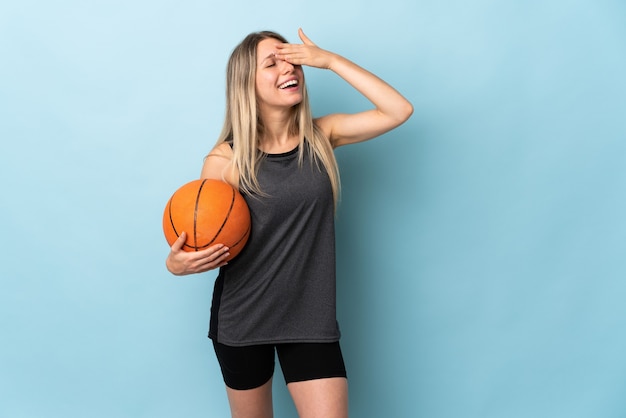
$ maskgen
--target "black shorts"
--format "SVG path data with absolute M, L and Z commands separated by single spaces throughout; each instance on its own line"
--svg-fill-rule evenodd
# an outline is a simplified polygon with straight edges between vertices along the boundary
M 223 376 L 225 384 L 232 389 L 243 390 L 257 388 L 268 382 L 273 375 L 275 363 L 275 351 L 277 354 L 286 383 L 336 377 L 346 377 L 346 371 L 339 343 L 289 343 L 273 345 L 261 345 L 238 347 L 229 346 L 212 341 Z

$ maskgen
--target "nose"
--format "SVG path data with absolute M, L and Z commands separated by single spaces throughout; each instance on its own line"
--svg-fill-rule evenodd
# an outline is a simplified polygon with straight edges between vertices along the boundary
M 294 66 L 294 65 L 284 60 L 281 60 L 281 69 L 283 74 L 285 74 L 293 71 L 295 67 Z

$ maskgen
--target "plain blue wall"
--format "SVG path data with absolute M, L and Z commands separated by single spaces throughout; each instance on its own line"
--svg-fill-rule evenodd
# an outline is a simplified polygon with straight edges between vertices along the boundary
M 626 220 L 626 5 L 619 0 L 555 1 L 317 1 L 299 5 L 280 2 L 134 1 L 23 1 L 0 4 L 0 177 L 2 181 L 0 271 L 0 417 L 225 417 L 229 408 L 206 331 L 214 273 L 177 279 L 163 269 L 167 248 L 160 227 L 163 206 L 175 187 L 198 176 L 203 157 L 215 140 L 222 123 L 225 62 L 232 48 L 248 32 L 269 27 L 295 41 L 299 25 L 321 46 L 343 54 L 388 80 L 414 102 L 415 114 L 406 125 L 372 142 L 337 150 L 345 189 L 338 219 L 339 316 L 351 389 L 351 409 L 355 417 L 503 418 L 526 417 L 623 417 L 626 412 L 626 306 Z M 308 68 L 307 75 L 315 113 L 362 110 L 368 104 L 333 74 Z M 278 370 L 275 385 L 277 418 L 296 416 Z

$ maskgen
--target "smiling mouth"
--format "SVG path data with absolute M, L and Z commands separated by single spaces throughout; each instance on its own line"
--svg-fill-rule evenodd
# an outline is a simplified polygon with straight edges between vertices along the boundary
M 295 80 L 290 80 L 278 86 L 279 89 L 285 89 L 291 87 L 297 87 L 298 85 L 298 81 L 294 79 Z

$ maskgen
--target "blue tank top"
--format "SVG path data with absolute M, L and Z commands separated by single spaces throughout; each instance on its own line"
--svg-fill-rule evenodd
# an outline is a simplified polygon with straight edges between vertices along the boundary
M 240 254 L 220 270 L 214 286 L 209 337 L 223 344 L 234 346 L 296 342 L 333 342 L 339 340 L 340 333 L 336 318 L 334 205 L 330 180 L 322 164 L 311 158 L 305 145 L 303 164 L 298 163 L 298 148 L 284 154 L 265 154 L 258 171 L 258 180 L 265 195 L 244 195 L 250 209 L 252 226 L 249 240 Z

